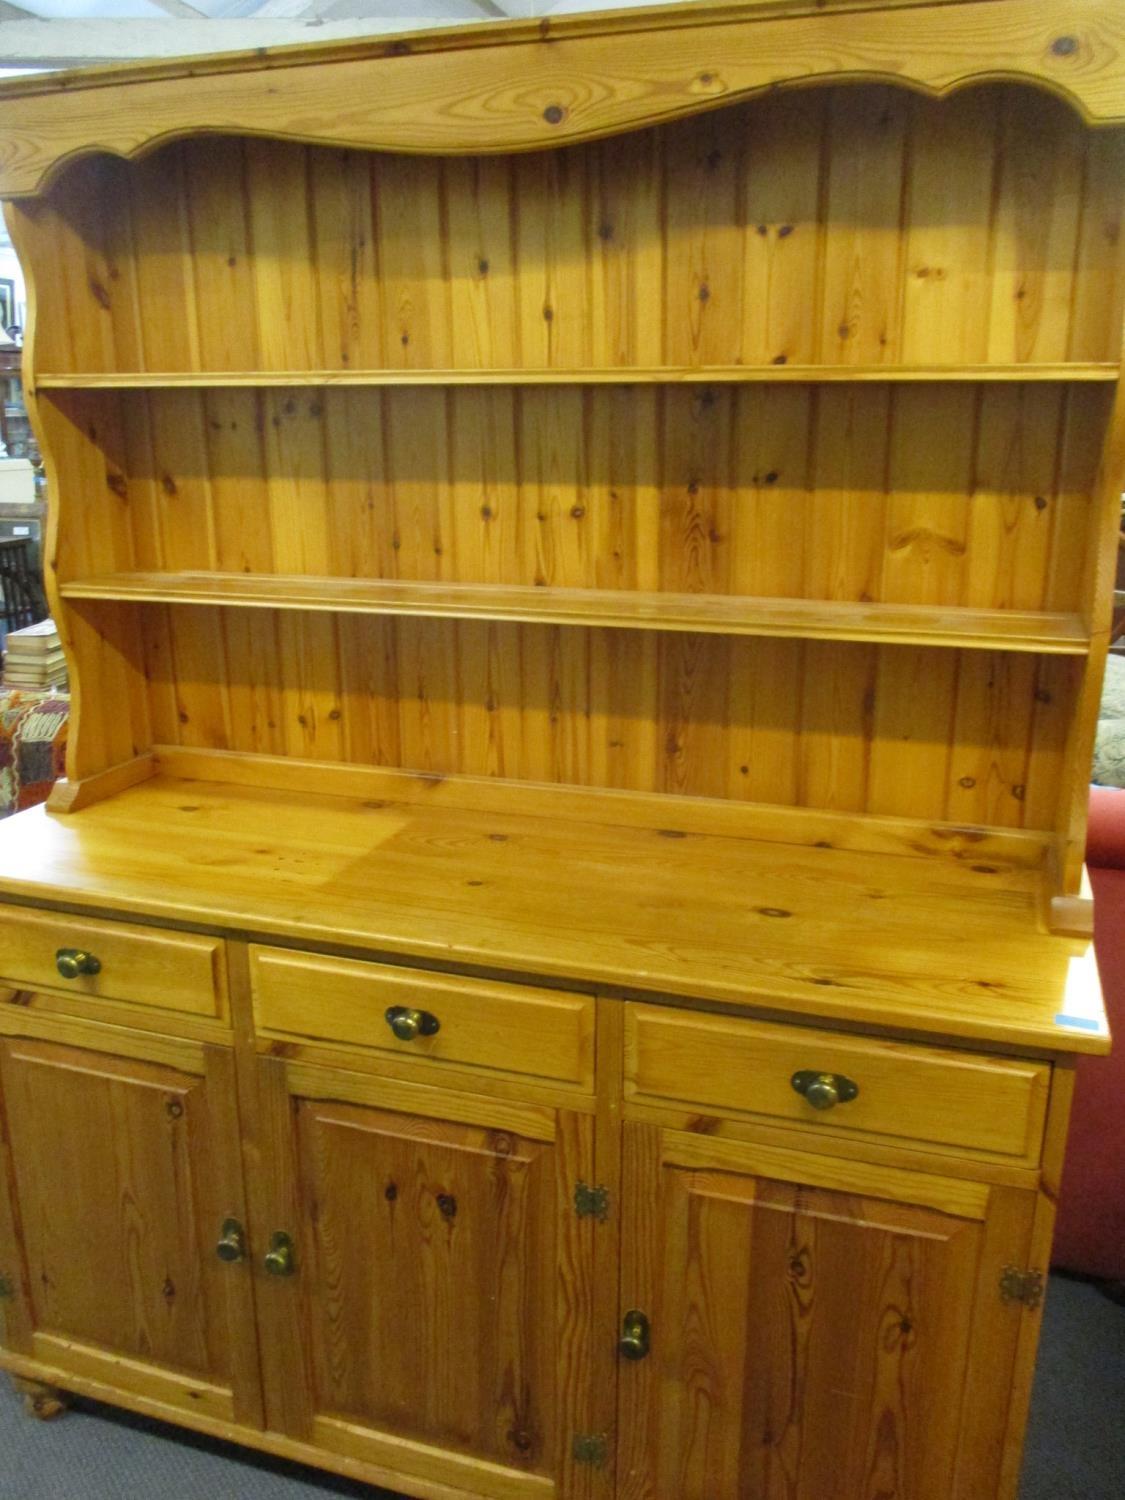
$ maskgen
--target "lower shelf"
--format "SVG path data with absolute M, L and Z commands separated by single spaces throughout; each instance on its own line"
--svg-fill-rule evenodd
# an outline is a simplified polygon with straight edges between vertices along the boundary
M 67 600 L 109 600 L 506 621 L 645 630 L 915 644 L 1084 656 L 1091 640 L 1080 615 L 1068 613 L 724 595 L 276 575 L 195 571 L 120 573 L 62 583 L 61 594 Z

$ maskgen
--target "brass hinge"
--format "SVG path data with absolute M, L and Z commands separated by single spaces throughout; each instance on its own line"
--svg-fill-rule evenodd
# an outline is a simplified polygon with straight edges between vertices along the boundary
M 1000 1279 L 1000 1291 L 1003 1302 L 1020 1302 L 1033 1311 L 1042 1303 L 1044 1292 L 1044 1277 L 1042 1272 L 1034 1269 L 1022 1270 L 1009 1264 L 1004 1270 Z
M 10 1275 L 4 1274 L 0 1276 L 0 1300 L 13 1300 L 15 1295 L 13 1279 Z
M 574 1437 L 572 1451 L 575 1462 L 594 1466 L 602 1466 L 607 1462 L 609 1448 L 608 1439 L 605 1434 L 579 1434 Z
M 575 1192 L 575 1211 L 579 1218 L 592 1217 L 600 1221 L 606 1221 L 609 1211 L 609 1191 L 603 1186 L 590 1186 L 583 1182 L 578 1182 Z

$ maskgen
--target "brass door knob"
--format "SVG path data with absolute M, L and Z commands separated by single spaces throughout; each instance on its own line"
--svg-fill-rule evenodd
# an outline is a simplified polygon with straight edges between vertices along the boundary
M 649 1354 L 651 1345 L 651 1333 L 649 1320 L 645 1314 L 638 1310 L 630 1310 L 625 1314 L 618 1349 L 622 1357 L 631 1361 L 638 1361 L 643 1359 Z
M 236 1220 L 227 1218 L 223 1223 L 220 1238 L 216 1247 L 216 1253 L 219 1259 L 229 1263 L 239 1262 L 245 1259 L 246 1251 L 245 1233 L 242 1225 Z
M 823 1111 L 833 1108 L 838 1104 L 850 1102 L 858 1095 L 859 1089 L 856 1083 L 843 1075 L 802 1069 L 793 1075 L 791 1081 L 793 1089 L 802 1095 L 813 1108 Z
M 84 974 L 95 975 L 100 972 L 101 963 L 93 954 L 76 948 L 60 948 L 56 953 L 56 966 L 60 975 L 66 979 L 74 979 Z
M 273 1276 L 286 1277 L 293 1275 L 297 1269 L 293 1243 L 289 1235 L 283 1232 L 276 1232 L 271 1236 L 269 1248 L 264 1258 L 264 1265 L 267 1272 Z
M 396 1038 L 403 1041 L 412 1041 L 421 1036 L 432 1036 L 440 1030 L 440 1023 L 437 1017 L 426 1011 L 400 1006 L 391 1006 L 385 1013 L 385 1018 Z

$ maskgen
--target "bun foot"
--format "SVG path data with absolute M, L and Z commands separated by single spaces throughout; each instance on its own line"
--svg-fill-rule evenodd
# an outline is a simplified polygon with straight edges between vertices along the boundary
M 44 1383 L 12 1375 L 11 1382 L 15 1391 L 23 1397 L 24 1408 L 27 1415 L 41 1421 L 50 1421 L 64 1414 L 68 1408 L 70 1399 L 67 1393 Z

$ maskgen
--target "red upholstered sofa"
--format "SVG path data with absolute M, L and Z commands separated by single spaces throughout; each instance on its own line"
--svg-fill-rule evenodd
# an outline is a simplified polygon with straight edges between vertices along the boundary
M 1054 1253 L 1056 1266 L 1111 1280 L 1125 1280 L 1125 789 L 1094 787 L 1091 791 L 1087 860 L 1095 896 L 1095 945 L 1115 1047 L 1108 1058 L 1083 1058 L 1078 1065 L 1073 1112 L 1061 1193 Z

